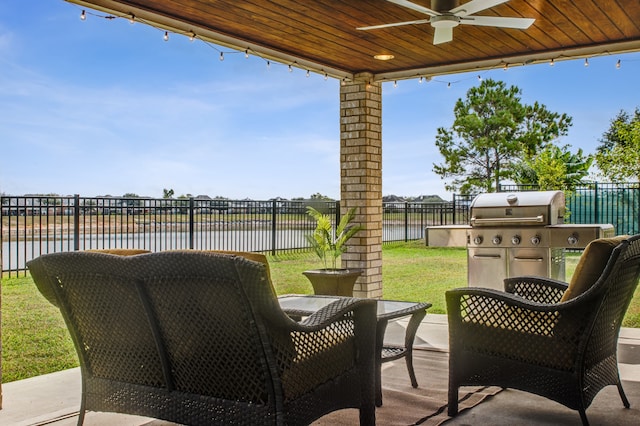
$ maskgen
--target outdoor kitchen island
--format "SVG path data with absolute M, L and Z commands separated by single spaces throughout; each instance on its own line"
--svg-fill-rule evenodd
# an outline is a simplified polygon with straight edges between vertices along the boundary
M 467 231 L 468 273 L 468 285 L 495 288 L 503 291 L 503 278 L 529 275 L 542 276 L 565 281 L 565 248 L 584 249 L 588 243 L 595 239 L 614 236 L 614 227 L 609 224 L 564 224 L 565 210 L 565 199 L 563 191 L 535 191 L 524 192 L 489 193 L 478 195 L 473 201 L 470 207 L 470 225 Z
M 545 277 L 565 281 L 565 249 L 584 249 L 588 243 L 596 239 L 615 236 L 614 227 L 610 224 L 564 224 L 566 214 L 565 197 L 563 191 L 528 191 L 526 192 L 506 192 L 481 194 L 475 197 L 469 207 L 469 224 L 463 225 L 431 226 L 425 229 L 425 238 L 427 246 L 442 247 L 467 247 L 468 285 L 474 287 L 485 287 L 503 290 L 503 279 L 512 277 L 531 275 Z

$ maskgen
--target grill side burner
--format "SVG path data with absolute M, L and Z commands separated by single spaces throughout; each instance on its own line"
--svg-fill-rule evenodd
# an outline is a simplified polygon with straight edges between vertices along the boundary
M 564 194 L 560 191 L 543 191 L 539 192 L 504 193 L 480 194 L 471 204 L 471 214 L 470 227 L 467 232 L 468 270 L 468 286 L 492 287 L 503 291 L 503 278 L 526 275 L 542 276 L 565 281 L 565 248 L 583 249 L 592 239 L 613 236 L 615 231 L 612 225 L 589 224 L 585 225 L 563 224 L 565 207 Z

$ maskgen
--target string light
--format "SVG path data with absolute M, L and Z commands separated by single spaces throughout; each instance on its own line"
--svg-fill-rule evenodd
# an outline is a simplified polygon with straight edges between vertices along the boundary
M 152 24 L 137 18 L 133 13 L 117 16 L 96 14 L 89 12 L 88 14 L 85 9 L 81 10 L 80 19 L 84 21 L 90 15 L 109 20 L 120 18 L 128 19 L 131 25 L 138 21 L 151 26 L 159 30 L 163 30 Z M 224 52 L 219 50 L 214 44 L 202 39 L 199 40 L 220 52 L 219 60 L 224 61 Z M 191 42 L 197 37 L 196 32 L 190 31 L 189 33 L 180 33 L 188 36 Z M 419 84 L 432 79 L 428 76 L 419 76 Z M 270 69 L 271 61 L 258 55 L 259 58 L 266 61 L 267 69 Z M 502 67 L 505 72 L 509 69 L 509 63 L 503 61 Z M 164 31 L 163 41 L 169 41 L 169 36 L 168 31 Z M 328 80 L 328 73 L 323 70 L 318 71 L 323 75 L 325 81 Z M 621 68 L 621 59 L 617 59 L 615 66 L 617 70 Z M 584 67 L 589 67 L 589 58 L 585 56 L 584 61 Z M 288 71 L 293 73 L 293 67 L 296 63 L 288 64 Z M 556 61 L 552 57 L 549 61 L 549 66 L 554 66 Z M 248 59 L 250 54 L 248 47 L 244 52 L 246 58 Z M 346 77 L 341 80 L 342 84 L 348 83 Z M 306 77 L 310 77 L 310 70 L 306 69 Z M 532 59 L 523 63 L 525 65 L 534 62 Z M 477 75 L 478 82 L 483 80 L 481 75 Z M 397 87 L 398 82 L 394 79 L 394 87 Z M 448 82 L 446 87 L 451 87 L 452 82 Z M 230 53 L 238 53 L 240 52 L 234 51 Z M 280 62 L 279 65 L 286 65 Z M 566 58 L 569 59 L 578 59 L 576 58 Z
M 133 13 L 125 14 L 118 16 L 111 15 L 95 14 L 82 9 L 80 15 L 80 19 L 84 21 L 87 17 L 89 15 L 109 20 L 119 19 L 117 18 L 127 19 L 130 23 L 141 22 L 163 32 L 163 41 L 168 42 L 170 37 L 169 32 L 150 23 L 136 17 Z M 197 38 L 206 45 L 219 52 L 219 60 L 224 62 L 224 51 L 221 51 L 216 45 L 198 37 L 192 29 L 191 31 L 179 33 L 188 37 L 190 41 L 194 41 Z M 251 51 L 248 46 L 244 51 L 245 58 L 249 59 Z M 297 62 L 294 62 L 288 65 L 288 71 L 293 73 L 293 66 L 297 66 Z M 325 82 L 329 77 L 328 73 L 321 69 L 319 73 L 323 75 Z M 257 55 L 261 59 L 265 60 L 267 68 L 270 69 L 271 65 L 271 61 Z M 310 77 L 311 73 L 311 69 L 306 69 L 306 77 Z M 235 50 L 234 51 L 225 53 L 241 53 Z M 342 82 L 346 84 L 347 80 L 346 77 Z M 278 65 L 284 65 L 286 64 L 278 63 Z
M 424 77 L 420 76 L 419 81 L 420 84 L 424 83 L 423 82 L 423 78 Z

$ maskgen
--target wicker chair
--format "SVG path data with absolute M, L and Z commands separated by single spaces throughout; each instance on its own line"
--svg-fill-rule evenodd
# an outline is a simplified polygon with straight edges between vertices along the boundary
M 585 281 L 594 281 L 592 286 L 587 285 L 578 292 L 569 292 L 566 283 L 539 277 L 519 277 L 505 279 L 505 292 L 488 289 L 472 288 L 455 289 L 446 293 L 450 339 L 449 398 L 448 415 L 455 416 L 458 410 L 458 390 L 461 385 L 493 385 L 526 391 L 551 399 L 579 412 L 583 424 L 588 424 L 586 410 L 598 392 L 605 386 L 616 385 L 624 406 L 628 408 L 629 404 L 622 387 L 617 364 L 617 341 L 622 320 L 636 288 L 640 272 L 640 235 L 619 239 L 606 239 L 594 241 L 585 249 L 570 285 L 574 289 Z M 597 264 L 604 264 L 596 274 Z
M 281 311 L 264 264 L 233 255 L 192 251 L 172 251 L 131 256 L 84 252 L 46 254 L 28 263 L 33 278 L 40 291 L 60 309 L 75 345 L 82 371 L 82 399 L 78 424 L 82 424 L 86 410 L 133 414 L 193 425 L 231 424 L 248 425 L 270 424 L 287 425 L 307 424 L 334 410 L 345 408 L 359 408 L 361 425 L 375 424 L 375 301 L 346 298 L 326 307 L 298 324 Z

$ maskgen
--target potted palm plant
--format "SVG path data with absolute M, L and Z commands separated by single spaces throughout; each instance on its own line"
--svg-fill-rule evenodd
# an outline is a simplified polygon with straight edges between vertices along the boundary
M 324 265 L 322 269 L 309 270 L 302 272 L 312 284 L 315 294 L 326 295 L 352 296 L 355 282 L 362 271 L 358 269 L 346 269 L 337 267 L 338 259 L 347 248 L 346 242 L 364 227 L 360 225 L 350 225 L 355 217 L 355 208 L 351 208 L 340 220 L 334 234 L 330 216 L 322 213 L 309 205 L 306 212 L 316 220 L 316 227 L 313 234 L 305 236 L 307 240 Z

